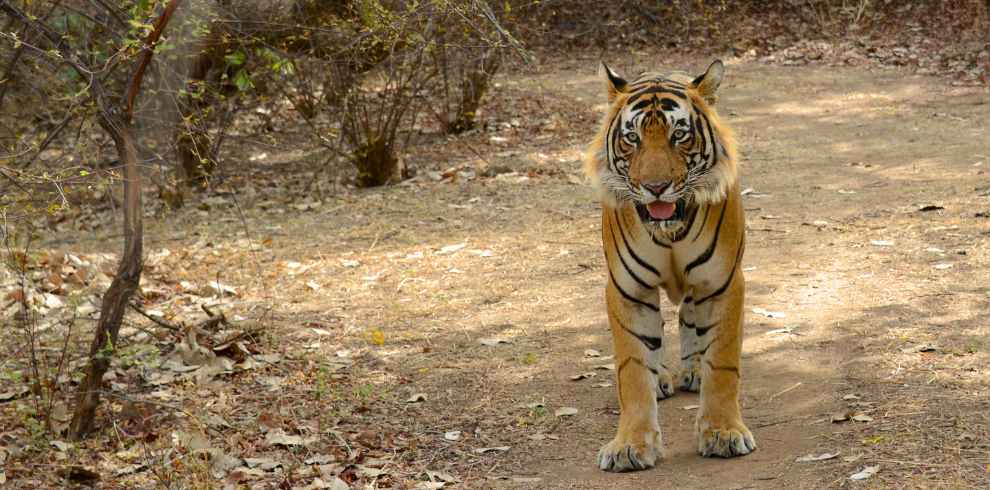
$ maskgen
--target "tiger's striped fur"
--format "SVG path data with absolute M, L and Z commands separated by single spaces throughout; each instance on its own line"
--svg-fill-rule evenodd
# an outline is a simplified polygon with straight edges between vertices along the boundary
M 621 412 L 616 437 L 599 451 L 598 467 L 610 471 L 638 470 L 653 466 L 662 447 L 656 402 L 673 394 L 675 381 L 682 390 L 702 392 L 695 426 L 701 455 L 729 457 L 747 454 L 756 448 L 752 434 L 742 420 L 738 401 L 744 293 L 742 266 L 745 224 L 737 179 L 735 141 L 731 131 L 722 124 L 713 108 L 724 65 L 716 60 L 702 76 L 646 74 L 628 83 L 605 65 L 609 108 L 601 129 L 589 148 L 585 170 L 602 193 L 602 235 L 608 270 L 606 297 L 608 318 L 613 337 Z M 662 319 L 659 305 L 661 288 L 678 308 L 681 366 L 676 376 L 665 362 Z

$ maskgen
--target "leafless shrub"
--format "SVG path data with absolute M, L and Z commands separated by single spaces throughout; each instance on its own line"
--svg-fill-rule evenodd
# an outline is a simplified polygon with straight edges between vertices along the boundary
M 453 29 L 441 27 L 436 33 L 435 47 L 430 54 L 430 66 L 437 74 L 436 79 L 430 91 L 432 102 L 428 107 L 439 122 L 446 133 L 455 134 L 472 129 L 475 124 L 475 119 L 482 100 L 501 64 L 504 49 L 489 40 L 493 38 L 497 38 L 498 34 L 493 27 L 488 33 L 478 27 L 471 29 L 457 29 L 458 22 L 451 22 L 450 16 L 462 16 L 460 12 L 448 13 L 448 17 L 440 20 L 441 25 L 454 25 Z

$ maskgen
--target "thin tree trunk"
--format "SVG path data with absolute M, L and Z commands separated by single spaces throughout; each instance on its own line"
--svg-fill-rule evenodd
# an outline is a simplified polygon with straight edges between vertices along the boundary
M 90 349 L 90 362 L 85 378 L 77 391 L 75 408 L 69 431 L 70 437 L 78 441 L 93 430 L 96 410 L 99 405 L 103 377 L 110 365 L 117 343 L 119 331 L 127 305 L 138 287 L 142 270 L 143 229 L 142 222 L 141 177 L 132 130 L 132 118 L 135 101 L 140 90 L 145 71 L 153 55 L 155 46 L 181 0 L 170 0 L 145 41 L 145 48 L 134 66 L 126 92 L 119 105 L 108 102 L 100 81 L 95 81 L 91 89 L 97 105 L 100 109 L 99 125 L 112 137 L 120 160 L 124 167 L 124 214 L 123 229 L 125 240 L 123 254 L 116 274 L 102 301 L 101 313 Z
M 141 176 L 137 161 L 137 152 L 134 144 L 130 126 L 127 122 L 108 116 L 101 118 L 101 125 L 113 138 L 120 160 L 124 166 L 124 232 L 125 242 L 123 255 L 114 279 L 103 297 L 100 317 L 90 350 L 90 364 L 86 372 L 86 376 L 77 393 L 74 413 L 70 428 L 71 438 L 79 440 L 92 431 L 99 400 L 103 377 L 109 367 L 117 342 L 120 327 L 128 302 L 138 288 L 142 269 L 143 228 L 142 223 Z

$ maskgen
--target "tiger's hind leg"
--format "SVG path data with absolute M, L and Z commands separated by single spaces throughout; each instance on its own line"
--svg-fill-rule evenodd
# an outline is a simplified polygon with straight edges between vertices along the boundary
M 661 345 L 657 348 L 650 351 L 646 358 L 648 367 L 654 372 L 657 379 L 656 391 L 655 395 L 657 401 L 663 400 L 672 397 L 675 393 L 675 381 L 674 376 L 666 361 L 666 347 L 662 343 L 664 323 L 660 317 L 658 331 L 660 335 L 656 338 L 661 341 Z
M 682 391 L 699 392 L 701 385 L 701 362 L 711 342 L 711 338 L 714 333 L 708 325 L 697 325 L 692 299 L 689 297 L 681 304 L 678 315 L 680 351 L 680 369 L 678 377 L 678 386 Z

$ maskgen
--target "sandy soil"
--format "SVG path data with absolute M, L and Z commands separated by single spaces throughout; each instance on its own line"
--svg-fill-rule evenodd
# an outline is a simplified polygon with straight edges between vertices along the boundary
M 587 188 L 576 183 L 580 154 L 603 109 L 601 84 L 589 62 L 503 83 L 503 90 L 540 95 L 539 104 L 562 108 L 564 122 L 549 121 L 556 131 L 529 139 L 523 131 L 509 130 L 506 143 L 487 145 L 466 165 L 505 165 L 522 175 L 444 184 L 421 184 L 361 194 L 356 204 L 381 203 L 381 212 L 325 215 L 301 226 L 332 230 L 333 239 L 313 241 L 311 252 L 362 261 L 361 270 L 341 270 L 330 308 L 355 329 L 377 324 L 400 343 L 380 358 L 412 380 L 406 391 L 428 393 L 427 401 L 406 415 L 438 431 L 458 430 L 475 436 L 452 445 L 465 452 L 473 447 L 512 446 L 507 452 L 480 457 L 453 449 L 442 453 L 467 458 L 466 485 L 552 488 L 770 488 L 979 486 L 988 483 L 988 323 L 980 317 L 990 303 L 986 279 L 990 230 L 988 188 L 990 104 L 986 93 L 957 90 L 942 81 L 890 71 L 730 64 L 719 108 L 740 137 L 749 239 L 745 264 L 748 286 L 742 405 L 759 444 L 757 453 L 731 461 L 697 457 L 691 428 L 697 396 L 683 393 L 660 403 L 667 455 L 656 470 L 620 475 L 601 473 L 594 466 L 596 449 L 611 438 L 618 415 L 614 388 L 594 385 L 612 381 L 612 372 L 591 367 L 609 362 L 584 356 L 586 348 L 611 354 L 603 303 L 604 265 L 598 242 L 598 206 Z M 850 475 L 875 464 L 881 471 L 867 482 L 850 482 Z M 840 451 L 838 459 L 797 464 L 796 457 Z M 867 414 L 872 421 L 832 423 L 834 414 Z M 563 405 L 580 410 L 574 417 L 552 416 Z M 443 256 L 442 247 L 463 242 L 466 249 Z M 751 312 L 755 307 L 787 315 L 777 319 Z M 495 338 L 513 342 L 486 347 L 478 340 Z M 569 376 L 594 371 L 592 379 L 571 382 Z M 359 284 L 368 274 L 382 274 L 375 283 Z M 666 305 L 667 325 L 675 325 L 672 306 Z M 471 250 L 492 250 L 486 258 Z

